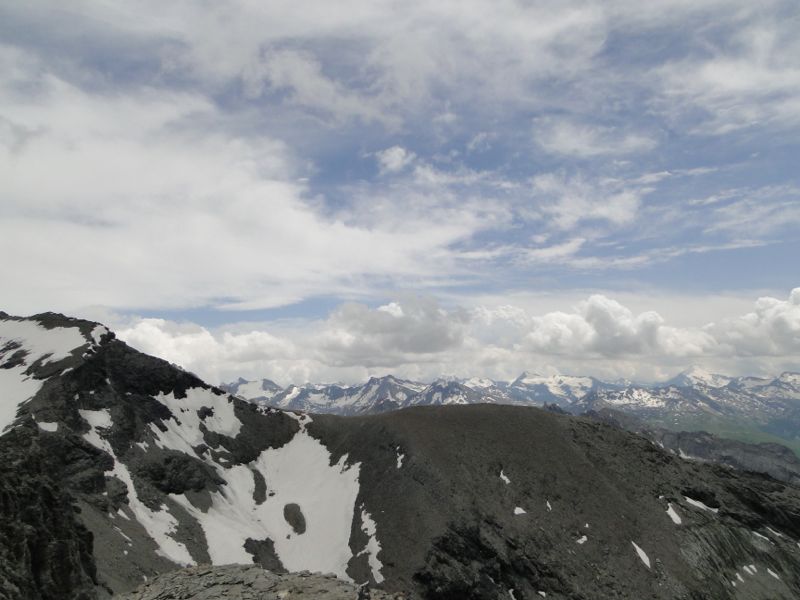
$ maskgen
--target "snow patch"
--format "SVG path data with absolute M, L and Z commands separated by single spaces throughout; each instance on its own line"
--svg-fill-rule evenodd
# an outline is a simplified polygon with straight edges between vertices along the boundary
M 646 565 L 648 569 L 652 567 L 648 556 L 643 549 L 638 546 L 635 542 L 631 541 L 632 544 L 641 561 Z
M 13 367 L 0 369 L 0 389 L 3 393 L 0 397 L 0 432 L 7 430 L 16 418 L 19 407 L 34 396 L 42 386 L 44 380 L 38 380 L 26 374 L 29 367 L 40 360 L 42 365 L 68 358 L 76 348 L 86 345 L 87 341 L 77 327 L 60 327 L 48 329 L 32 321 L 0 320 L 0 349 L 13 343 L 19 347 L 10 348 L 0 354 L 0 363 L 4 362 L 20 350 L 26 353 L 21 363 Z
M 716 514 L 719 512 L 719 509 L 710 507 L 698 500 L 693 499 L 687 496 L 684 496 L 685 500 L 691 505 L 696 507 Z
M 548 499 L 546 502 L 546 507 L 548 511 L 552 511 L 552 507 Z
M 584 535 L 576 541 L 577 544 L 582 545 L 587 542 L 588 538 L 586 535 Z
M 58 429 L 58 422 L 50 422 L 38 421 L 37 424 L 40 429 L 44 431 L 51 432 L 56 432 Z
M 59 327 L 48 329 L 32 321 L 2 320 L 0 324 L 0 347 L 11 341 L 21 344 L 21 349 L 28 352 L 25 361 L 28 366 L 42 358 L 42 364 L 46 364 L 59 361 L 70 356 L 74 350 L 86 344 L 87 340 L 77 327 Z
M 197 508 L 183 495 L 170 496 L 198 520 L 205 534 L 212 564 L 252 563 L 252 556 L 243 549 L 247 538 L 273 540 L 275 552 L 286 570 L 331 573 L 350 581 L 345 569 L 352 556 L 349 544 L 351 530 L 359 488 L 359 463 L 348 467 L 346 454 L 332 466 L 329 450 L 305 431 L 306 418 L 304 414 L 298 418 L 303 425 L 291 440 L 281 448 L 264 450 L 250 465 L 235 465 L 227 469 L 217 469 L 228 485 L 211 494 L 211 506 L 205 512 Z M 298 536 L 284 517 L 284 507 L 291 503 L 298 504 L 306 522 L 306 531 Z M 253 498 L 255 483 L 252 469 L 259 471 L 267 483 L 267 499 L 258 505 Z
M 363 550 L 358 555 L 368 554 L 368 561 L 374 581 L 379 585 L 384 579 L 381 570 L 383 565 L 378 558 L 378 554 L 381 550 L 380 544 L 376 536 L 376 524 L 369 513 L 362 506 L 361 515 L 362 526 L 361 527 L 362 532 L 368 536 L 368 540 Z
M 776 579 L 780 581 L 781 580 L 780 576 L 769 568 L 767 568 L 767 571 L 769 575 Z
M 522 508 L 518 506 L 514 508 L 514 515 L 521 515 L 526 514 L 526 511 Z
M 98 324 L 92 331 L 90 335 L 95 344 L 100 344 L 102 336 L 107 335 L 110 331 L 104 326 Z
M 671 503 L 668 503 L 668 508 L 666 512 L 674 523 L 678 525 L 682 524 L 682 519 L 678 514 L 673 507 Z
M 401 451 L 399 445 L 396 449 L 397 455 L 396 464 L 396 468 L 399 469 L 402 467 L 403 461 L 405 456 Z
M 193 448 L 205 442 L 200 427 L 201 422 L 208 430 L 233 438 L 237 436 L 242 426 L 241 421 L 235 416 L 233 403 L 225 396 L 216 395 L 211 389 L 193 388 L 186 390 L 186 398 L 175 398 L 174 393 L 157 395 L 155 399 L 168 408 L 173 417 L 163 422 L 167 430 L 162 432 L 153 422 L 149 426 L 154 435 L 156 445 L 160 448 L 166 448 L 183 452 L 191 456 L 197 456 Z M 201 419 L 197 411 L 202 408 L 210 408 L 214 413 Z
M 499 476 L 502 481 L 507 485 L 511 483 L 511 480 L 505 475 L 503 470 L 501 468 L 500 474 Z
M 0 389 L 3 393 L 0 397 L 0 432 L 6 431 L 16 419 L 19 407 L 35 395 L 42 386 L 43 381 L 34 379 L 25 375 L 26 365 L 21 365 L 7 369 L 0 369 Z M 0 355 L 0 361 L 4 357 Z

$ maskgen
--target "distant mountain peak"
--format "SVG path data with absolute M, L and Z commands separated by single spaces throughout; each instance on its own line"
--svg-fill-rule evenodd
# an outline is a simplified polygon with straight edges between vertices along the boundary
M 713 373 L 702 367 L 696 365 L 692 365 L 665 383 L 668 385 L 673 385 L 679 387 L 689 387 L 697 385 L 703 385 L 714 388 L 723 387 L 731 382 L 733 378 L 723 375 Z

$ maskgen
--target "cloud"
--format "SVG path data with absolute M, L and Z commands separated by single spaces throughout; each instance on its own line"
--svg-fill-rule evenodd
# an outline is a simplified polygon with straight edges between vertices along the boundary
M 654 311 L 647 311 L 637 315 L 618 302 L 603 295 L 593 295 L 577 306 L 574 312 L 568 313 L 559 311 L 532 318 L 529 331 L 524 338 L 524 347 L 539 353 L 565 354 L 570 356 L 595 355 L 614 357 L 649 355 L 689 356 L 702 354 L 714 347 L 714 340 L 704 332 L 666 326 L 662 317 Z
M 728 348 L 728 352 L 753 356 L 779 356 L 792 355 L 800 359 L 800 287 L 792 290 L 787 300 L 782 300 L 771 297 L 763 297 L 758 299 L 752 312 L 735 318 L 724 319 L 718 323 L 711 323 L 704 329 Z
M 336 309 L 327 320 L 325 329 L 319 338 L 319 350 L 329 357 L 334 357 L 335 364 L 350 366 L 393 366 L 413 356 L 412 361 L 424 361 L 426 355 L 437 354 L 459 345 L 463 342 L 464 330 L 468 320 L 466 313 L 462 310 L 446 311 L 430 298 L 413 297 L 373 309 L 361 304 L 347 303 Z
M 757 189 L 729 190 L 717 196 L 706 199 L 706 203 L 713 206 L 706 231 L 731 233 L 736 235 L 759 236 L 769 237 L 786 230 L 795 229 L 800 225 L 800 188 L 790 185 L 768 186 Z
M 552 219 L 553 224 L 559 229 L 568 230 L 574 228 L 578 223 L 589 221 L 603 221 L 616 226 L 624 226 L 634 221 L 638 213 L 643 192 L 636 188 L 621 188 L 614 184 L 610 186 L 599 186 L 580 177 L 568 177 L 562 174 L 550 173 L 536 176 L 533 180 L 533 187 L 535 194 L 549 201 L 542 207 L 543 212 Z
M 391 220 L 349 220 L 344 207 L 336 213 L 322 209 L 299 176 L 303 163 L 285 144 L 269 136 L 222 127 L 227 115 L 201 95 L 144 88 L 124 94 L 89 92 L 60 78 L 34 59 L 7 50 L 0 54 L 3 64 L 14 64 L 18 58 L 31 63 L 0 83 L 0 112 L 3 116 L 0 143 L 0 177 L 3 194 L 0 251 L 19 260 L 3 262 L 0 272 L 4 280 L 17 282 L 5 297 L 6 309 L 27 312 L 101 304 L 112 307 L 178 307 L 211 305 L 232 308 L 260 308 L 292 303 L 314 294 L 361 293 L 370 278 L 432 278 L 457 270 L 451 245 L 465 240 L 491 222 L 480 218 L 487 208 L 474 205 L 475 214 L 461 206 L 440 209 L 450 215 L 445 223 L 421 212 L 413 227 L 397 228 Z M 20 86 L 28 90 L 23 96 L 14 92 Z M 374 186 L 365 196 L 375 196 Z
M 191 324 L 178 324 L 159 319 L 134 319 L 117 331 L 120 337 L 139 348 L 178 363 L 216 382 L 241 376 L 273 378 L 283 383 L 313 381 L 360 381 L 369 376 L 389 373 L 428 380 L 444 375 L 512 378 L 524 370 L 585 374 L 606 377 L 661 378 L 697 361 L 729 373 L 774 373 L 795 365 L 800 355 L 800 288 L 795 288 L 785 301 L 770 297 L 760 298 L 751 313 L 730 316 L 714 323 L 672 324 L 656 310 L 635 311 L 607 295 L 593 294 L 568 309 L 539 312 L 507 304 L 446 308 L 430 297 L 409 296 L 372 308 L 360 303 L 343 303 L 322 320 L 299 320 L 237 325 L 213 331 Z M 695 298 L 692 302 L 716 302 L 717 311 L 736 308 L 742 303 Z
M 548 263 L 552 262 L 561 263 L 566 263 L 580 251 L 586 241 L 584 238 L 574 238 L 559 244 L 538 248 L 528 249 L 522 253 L 523 260 L 525 260 L 536 263 Z
M 390 127 L 398 125 L 398 120 L 385 113 L 378 100 L 353 92 L 340 83 L 326 76 L 322 70 L 322 66 L 313 54 L 305 51 L 287 50 L 265 50 L 261 59 L 253 63 L 242 74 L 245 92 L 250 97 L 260 97 L 266 85 L 275 90 L 289 90 L 287 102 L 325 115 L 329 115 L 339 122 L 352 118 L 359 118 L 368 123 L 376 121 Z
M 800 43 L 797 39 L 793 19 L 781 19 L 779 9 L 774 12 L 768 11 L 746 17 L 742 22 L 746 24 L 723 38 L 724 42 L 708 41 L 706 53 L 668 62 L 656 71 L 656 75 L 662 83 L 662 108 L 674 111 L 702 110 L 705 114 L 695 128 L 700 133 L 724 134 L 747 127 L 766 127 L 772 129 L 800 124 L 800 69 L 797 62 L 800 57 Z M 777 8 L 783 3 L 774 3 Z
M 340 3 L 232 0 L 222 5 L 198 2 L 62 3 L 44 0 L 0 5 L 0 254 L 0 277 L 15 284 L 4 289 L 4 309 L 23 313 L 101 304 L 119 310 L 213 308 L 233 311 L 281 306 L 319 297 L 374 303 L 408 289 L 439 296 L 489 288 L 506 293 L 531 280 L 562 288 L 624 277 L 627 285 L 678 286 L 676 272 L 644 268 L 683 256 L 671 266 L 691 265 L 680 279 L 704 282 L 695 254 L 760 246 L 777 258 L 779 241 L 790 247 L 798 220 L 791 158 L 795 149 L 798 53 L 791 0 L 676 0 L 669 3 L 499 0 L 384 3 L 349 0 Z M 788 287 L 791 270 L 778 259 L 767 264 L 770 287 Z M 741 194 L 691 207 L 683 198 L 718 197 L 734 185 Z M 495 347 L 485 357 L 499 365 L 511 350 Z M 759 152 L 770 157 L 768 169 L 751 157 Z M 754 287 L 752 281 L 734 281 L 731 287 Z M 696 134 L 723 136 L 719 141 L 698 138 Z
M 583 158 L 602 156 L 619 156 L 650 151 L 656 147 L 656 141 L 650 137 L 640 133 L 620 131 L 614 128 L 584 123 L 579 123 L 564 119 L 541 118 L 535 121 L 534 135 L 536 143 L 548 153 Z
M 378 161 L 381 173 L 394 173 L 402 170 L 415 160 L 415 154 L 399 146 L 393 146 L 375 154 Z

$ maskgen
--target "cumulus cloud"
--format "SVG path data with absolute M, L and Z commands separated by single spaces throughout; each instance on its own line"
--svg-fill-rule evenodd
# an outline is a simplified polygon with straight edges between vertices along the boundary
M 707 325 L 706 330 L 728 348 L 729 353 L 760 356 L 782 356 L 789 355 L 800 356 L 800 287 L 793 289 L 787 301 L 769 297 L 759 298 L 752 312 L 735 318 L 731 318 Z
M 336 307 L 324 320 L 263 323 L 213 331 L 194 325 L 173 323 L 159 319 L 137 319 L 119 330 L 120 337 L 139 348 L 178 363 L 216 382 L 242 376 L 274 378 L 281 383 L 330 380 L 359 381 L 371 375 L 391 373 L 411 378 L 432 379 L 441 375 L 486 376 L 509 380 L 525 370 L 587 374 L 606 377 L 635 377 L 655 380 L 697 361 L 731 373 L 777 371 L 800 360 L 800 287 L 785 300 L 763 297 L 756 302 L 753 312 L 706 324 L 674 325 L 653 309 L 636 312 L 616 300 L 600 294 L 591 295 L 569 309 L 538 313 L 513 305 L 479 305 L 469 308 L 446 308 L 431 298 L 407 297 L 373 308 L 353 302 Z
M 382 366 L 393 366 L 411 357 L 411 362 L 425 360 L 426 356 L 441 353 L 462 344 L 468 318 L 463 310 L 446 311 L 430 298 L 408 298 L 400 302 L 395 302 L 373 309 L 361 304 L 347 303 L 336 309 L 327 320 L 325 329 L 319 338 L 319 350 L 338 364 L 347 365 Z

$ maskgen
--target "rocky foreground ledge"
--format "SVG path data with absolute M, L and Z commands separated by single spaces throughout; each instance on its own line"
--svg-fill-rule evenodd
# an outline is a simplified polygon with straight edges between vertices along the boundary
M 297 600 L 404 600 L 405 596 L 360 588 L 339 579 L 331 574 L 325 575 L 306 572 L 283 574 L 275 574 L 256 565 L 230 565 L 226 566 L 204 566 L 192 567 L 163 574 L 143 585 L 135 591 L 121 596 L 115 596 L 114 600 Z

